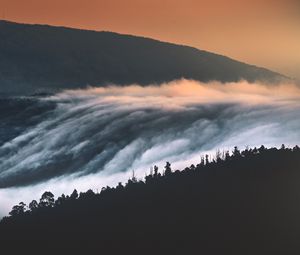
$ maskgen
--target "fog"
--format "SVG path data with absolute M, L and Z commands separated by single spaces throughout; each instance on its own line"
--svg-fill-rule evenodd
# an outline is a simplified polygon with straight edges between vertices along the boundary
M 57 196 L 62 193 L 69 194 L 75 188 L 79 191 L 85 191 L 90 188 L 97 192 L 105 185 L 116 185 L 119 181 L 124 182 L 130 177 L 133 170 L 139 178 L 143 177 L 155 163 L 162 170 L 166 161 L 171 161 L 173 169 L 181 169 L 193 163 L 197 164 L 200 160 L 200 155 L 206 153 L 213 154 L 217 149 L 230 150 L 235 146 L 242 148 L 264 145 L 268 147 L 279 146 L 283 143 L 290 147 L 300 143 L 300 88 L 292 84 L 273 85 L 251 84 L 245 82 L 221 84 L 217 82 L 205 83 L 188 80 L 180 80 L 169 83 L 144 87 L 137 85 L 122 87 L 113 85 L 105 88 L 90 88 L 83 90 L 70 90 L 46 97 L 18 98 L 5 99 L 6 111 L 0 111 L 0 154 L 0 217 L 7 214 L 13 205 L 21 201 L 28 203 L 33 199 L 38 199 L 44 191 L 50 190 Z

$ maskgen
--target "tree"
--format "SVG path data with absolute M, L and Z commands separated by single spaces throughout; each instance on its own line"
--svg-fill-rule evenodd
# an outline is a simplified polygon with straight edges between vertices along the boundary
M 123 190 L 124 189 L 124 185 L 123 187 L 122 182 L 119 182 L 117 187 L 115 188 L 118 190 Z
M 216 162 L 221 162 L 222 160 L 222 155 L 220 150 L 218 149 L 216 152 Z
M 93 198 L 95 195 L 94 191 L 91 189 L 88 190 L 84 193 L 80 193 L 80 197 L 81 199 L 84 198 L 86 199 Z M 102 188 L 102 192 L 107 192 L 111 189 L 110 188 L 108 185 L 106 188 Z
M 226 161 L 230 159 L 230 155 L 229 151 L 226 151 L 225 154 L 225 159 Z
M 78 197 L 78 193 L 76 189 L 75 188 L 70 197 L 72 199 L 77 199 Z
M 55 202 L 55 205 L 61 205 L 66 201 L 66 197 L 63 193 L 60 197 L 59 196 Z
M 33 211 L 37 209 L 38 207 L 38 202 L 36 200 L 32 200 L 32 202 L 30 202 L 29 207 L 30 210 Z
M 41 196 L 40 200 L 40 204 L 39 202 L 40 207 L 53 207 L 55 202 L 54 197 L 54 196 L 51 192 L 47 191 Z
M 207 153 L 205 156 L 205 164 L 208 165 L 209 163 L 209 155 Z
M 132 178 L 131 179 L 132 183 L 137 183 L 138 182 L 136 176 L 135 177 L 135 172 L 136 171 L 132 170 Z
M 171 174 L 172 172 L 171 168 L 171 164 L 168 162 L 166 162 L 165 171 L 165 175 L 167 176 Z
M 204 166 L 205 164 L 205 160 L 204 156 L 201 156 L 200 166 Z
M 266 150 L 265 146 L 262 145 L 258 150 L 259 153 L 263 153 L 265 150 L 266 152 Z
M 192 164 L 189 169 L 192 171 L 195 171 L 196 168 L 194 164 Z
M 240 150 L 239 150 L 237 146 L 235 146 L 233 152 L 232 152 L 234 157 L 238 157 L 241 156 Z
M 158 168 L 155 164 L 154 169 L 154 177 L 158 177 Z
M 14 216 L 20 215 L 24 213 L 25 213 L 26 209 L 26 204 L 22 202 L 20 202 L 19 205 L 17 205 L 13 206 L 12 210 L 9 213 L 9 215 Z

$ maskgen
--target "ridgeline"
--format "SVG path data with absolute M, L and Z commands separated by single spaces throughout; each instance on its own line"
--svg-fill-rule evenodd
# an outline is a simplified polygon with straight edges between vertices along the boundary
M 0 93 L 23 95 L 50 93 L 66 89 L 85 88 L 89 85 L 94 86 L 103 86 L 111 84 L 127 85 L 136 83 L 142 85 L 157 84 L 183 78 L 196 80 L 204 82 L 212 81 L 231 82 L 246 80 L 250 82 L 259 81 L 274 83 L 288 78 L 266 69 L 243 63 L 226 57 L 190 47 L 168 43 L 146 38 L 109 32 L 100 32 L 42 25 L 21 24 L 0 20 Z
M 299 240 L 300 230 L 300 149 L 297 145 L 294 149 L 284 147 L 267 149 L 263 147 L 241 151 L 235 148 L 232 153 L 227 152 L 217 153 L 215 158 L 210 160 L 208 156 L 202 157 L 199 164 L 188 167 L 181 171 L 171 169 L 171 165 L 168 161 L 162 173 L 157 167 L 143 180 L 137 180 L 134 176 L 124 185 L 120 183 L 116 188 L 104 187 L 98 195 L 91 190 L 78 194 L 76 190 L 69 196 L 63 195 L 56 199 L 51 192 L 45 192 L 39 201 L 32 201 L 28 207 L 23 203 L 13 207 L 9 217 L 5 217 L 0 224 L 0 240 L 7 244 L 24 242 L 34 245 L 40 245 L 46 242 L 52 247 L 60 247 L 74 252 L 80 243 L 86 249 L 97 249 L 100 253 L 107 250 L 118 251 L 128 254 L 137 252 L 141 254 L 149 253 L 160 254 L 165 250 L 170 254 L 183 250 L 188 255 L 190 250 L 200 254 L 300 254 Z

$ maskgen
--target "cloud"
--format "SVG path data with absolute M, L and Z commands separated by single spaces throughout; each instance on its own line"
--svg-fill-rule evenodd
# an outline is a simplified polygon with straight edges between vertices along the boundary
M 236 145 L 241 147 L 265 145 L 270 146 L 279 146 L 283 143 L 291 146 L 300 143 L 300 88 L 292 84 L 283 84 L 274 86 L 258 84 L 249 84 L 245 82 L 223 84 L 216 82 L 206 84 L 188 80 L 180 80 L 158 86 L 143 87 L 136 85 L 124 87 L 112 86 L 105 88 L 91 88 L 84 90 L 68 90 L 52 96 L 38 99 L 28 98 L 10 99 L 11 107 L 18 107 L 18 117 L 13 114 L 0 115 L 0 120 L 8 124 L 0 129 L 0 134 L 14 130 L 18 130 L 9 134 L 9 139 L 0 137 L 0 184 L 1 210 L 7 214 L 7 208 L 21 200 L 27 201 L 34 198 L 35 194 L 40 194 L 48 188 L 58 195 L 63 192 L 71 192 L 74 187 L 81 190 L 115 184 L 119 181 L 125 181 L 133 169 L 141 176 L 153 165 L 157 164 L 162 168 L 165 161 L 172 161 L 174 168 L 180 169 L 191 163 L 197 163 L 201 152 L 211 152 L 217 149 L 231 148 Z M 24 107 L 23 100 L 31 107 Z

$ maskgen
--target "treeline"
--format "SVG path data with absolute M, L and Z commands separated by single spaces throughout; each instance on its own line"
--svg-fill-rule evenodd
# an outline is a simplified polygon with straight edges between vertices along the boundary
M 138 180 L 134 175 L 124 184 L 120 183 L 115 187 L 103 187 L 100 193 L 95 193 L 91 190 L 79 194 L 75 189 L 71 195 L 62 195 L 56 199 L 52 193 L 48 191 L 43 194 L 39 201 L 33 200 L 28 206 L 22 202 L 12 208 L 10 216 L 3 219 L 0 224 L 0 239 L 8 241 L 24 240 L 31 241 L 50 241 L 54 243 L 71 241 L 90 242 L 101 246 L 103 250 L 108 248 L 123 249 L 118 244 L 128 245 L 134 242 L 134 247 L 148 250 L 162 248 L 169 249 L 169 253 L 177 251 L 176 244 L 180 244 L 185 249 L 195 249 L 200 254 L 223 254 L 229 250 L 232 254 L 299 254 L 300 250 L 298 238 L 300 234 L 300 147 L 286 148 L 283 144 L 280 149 L 262 147 L 240 151 L 236 146 L 232 152 L 217 152 L 215 157 L 203 156 L 198 164 L 187 167 L 181 171 L 172 169 L 171 164 L 167 162 L 162 172 L 156 165 L 143 180 Z

